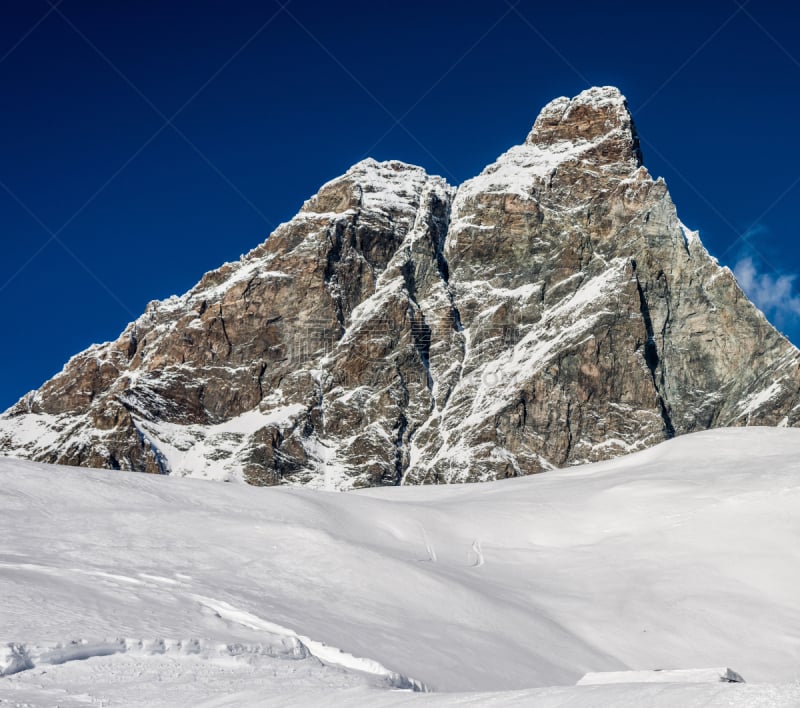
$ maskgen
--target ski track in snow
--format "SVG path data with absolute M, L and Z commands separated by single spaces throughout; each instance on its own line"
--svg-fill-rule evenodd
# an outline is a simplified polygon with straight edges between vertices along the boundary
M 484 566 L 485 560 L 481 546 L 480 540 L 476 539 L 473 543 L 471 547 L 471 555 L 475 556 L 471 565 L 474 567 L 479 567 Z

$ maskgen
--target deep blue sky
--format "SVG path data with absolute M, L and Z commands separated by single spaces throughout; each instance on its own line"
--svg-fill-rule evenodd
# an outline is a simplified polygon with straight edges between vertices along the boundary
M 800 270 L 800 246 L 796 234 L 800 148 L 800 49 L 795 4 L 715 1 L 534 3 L 422 1 L 325 3 L 293 0 L 284 9 L 272 0 L 113 1 L 63 0 L 54 11 L 46 0 L 3 0 L 0 13 L 0 223 L 4 251 L 0 263 L 0 305 L 3 315 L 0 410 L 57 372 L 68 357 L 94 342 L 112 339 L 151 301 L 188 290 L 204 272 L 253 248 L 323 183 L 366 155 L 412 162 L 457 183 L 475 174 L 508 147 L 523 140 L 542 105 L 558 95 L 572 96 L 590 84 L 616 84 L 627 96 L 642 138 L 646 166 L 666 179 L 683 222 L 699 230 L 710 252 L 741 273 L 771 316 L 795 342 L 800 342 L 800 305 L 791 276 Z

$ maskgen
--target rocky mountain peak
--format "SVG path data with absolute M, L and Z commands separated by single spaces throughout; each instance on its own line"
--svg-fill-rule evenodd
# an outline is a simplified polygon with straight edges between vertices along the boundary
M 93 346 L 72 358 L 61 372 L 0 417 L 0 453 L 47 462 L 245 481 L 254 484 L 297 484 L 335 489 L 380 485 L 491 480 L 612 457 L 644 448 L 673 436 L 713 427 L 744 425 L 800 425 L 800 352 L 774 330 L 692 232 L 681 223 L 663 180 L 653 180 L 641 161 L 635 127 L 621 92 L 602 86 L 545 106 L 528 137 L 456 189 L 420 168 L 397 161 L 362 160 L 306 201 L 300 211 L 246 256 L 205 275 L 189 293 L 153 304 L 113 342 Z
M 399 213 L 413 213 L 417 208 L 419 195 L 425 184 L 430 178 L 423 168 L 396 160 L 379 162 L 372 158 L 365 158 L 349 168 L 344 174 L 322 186 L 317 194 L 303 205 L 303 211 L 321 213 L 331 212 L 342 213 L 350 209 L 364 209 L 393 210 Z M 443 180 L 435 178 L 443 184 Z
M 588 88 L 573 98 L 561 97 L 552 101 L 543 108 L 526 140 L 526 144 L 548 149 L 558 146 L 564 151 L 568 146 L 579 147 L 595 146 L 592 156 L 597 162 L 608 164 L 616 163 L 625 168 L 635 168 L 643 164 L 637 132 L 625 98 L 616 87 L 605 86 Z

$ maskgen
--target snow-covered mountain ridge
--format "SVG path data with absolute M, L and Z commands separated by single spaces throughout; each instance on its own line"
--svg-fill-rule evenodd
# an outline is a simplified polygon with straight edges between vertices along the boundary
M 624 98 L 615 87 L 599 87 L 546 105 L 526 139 L 458 188 L 405 163 L 364 160 L 321 188 L 293 218 L 247 255 L 208 274 L 187 294 L 154 303 L 113 342 L 97 345 L 71 359 L 62 372 L 0 416 L 0 453 L 38 461 L 333 489 L 387 485 L 489 480 L 618 456 L 687 432 L 725 426 L 760 425 L 796 426 L 800 420 L 800 354 L 746 298 L 729 272 L 708 255 L 697 234 L 681 224 L 663 179 L 653 180 L 643 164 L 637 134 Z

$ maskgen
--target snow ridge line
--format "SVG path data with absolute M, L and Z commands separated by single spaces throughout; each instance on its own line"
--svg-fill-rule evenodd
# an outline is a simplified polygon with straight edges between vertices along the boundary
M 383 679 L 393 688 L 427 693 L 430 689 L 421 681 L 390 670 L 376 660 L 355 656 L 340 649 L 299 634 L 290 629 L 263 619 L 249 612 L 237 608 L 226 602 L 193 594 L 194 599 L 217 614 L 221 618 L 252 629 L 264 631 L 294 641 L 311 655 L 324 664 L 371 675 Z
M 118 654 L 129 654 L 142 656 L 171 655 L 194 655 L 205 659 L 224 658 L 251 658 L 266 657 L 275 659 L 300 660 L 308 658 L 312 654 L 299 641 L 293 642 L 289 636 L 274 637 L 272 642 L 249 644 L 237 643 L 225 644 L 195 638 L 185 639 L 142 639 L 122 638 L 91 641 L 84 639 L 31 645 L 13 642 L 0 645 L 0 678 L 45 665 L 58 665 L 70 662 Z
M 0 678 L 43 666 L 54 666 L 76 661 L 119 654 L 130 654 L 136 656 L 156 656 L 160 655 L 191 656 L 211 660 L 222 658 L 255 661 L 260 659 L 299 660 L 313 658 L 325 664 L 375 676 L 391 688 L 421 692 L 430 691 L 422 682 L 389 670 L 374 660 L 357 657 L 330 646 L 297 635 L 289 630 L 262 620 L 257 627 L 239 620 L 234 620 L 257 629 L 265 629 L 265 624 L 274 627 L 269 641 L 256 643 L 218 643 L 196 638 L 184 639 L 143 639 L 121 638 L 89 641 L 85 639 L 31 645 L 15 642 L 0 643 Z M 234 614 L 249 615 L 219 601 L 211 601 L 205 606 L 217 611 L 211 604 L 218 605 L 226 612 L 225 607 L 231 608 L 227 617 L 220 612 L 221 617 L 231 619 Z

